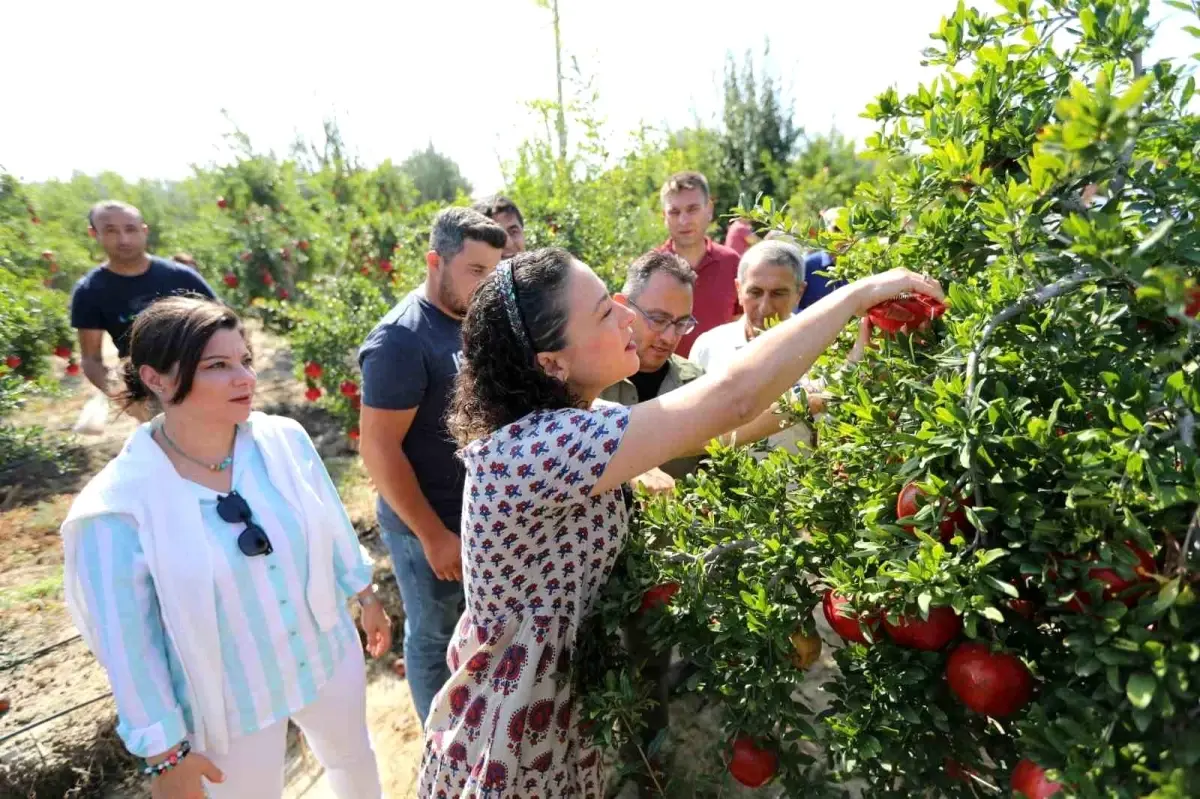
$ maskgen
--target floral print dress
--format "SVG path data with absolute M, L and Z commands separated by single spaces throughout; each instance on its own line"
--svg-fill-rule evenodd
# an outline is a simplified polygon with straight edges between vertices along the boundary
M 500 799 L 603 798 L 605 770 L 598 749 L 588 745 L 578 728 L 570 676 L 576 633 L 610 573 L 628 531 L 628 512 L 620 488 L 593 496 L 591 489 L 616 451 L 628 422 L 628 408 L 598 404 L 593 410 L 566 409 L 533 413 L 463 450 L 467 473 L 462 532 L 466 609 L 447 654 L 452 676 L 435 699 L 427 724 L 418 795 L 424 799 L 471 797 Z

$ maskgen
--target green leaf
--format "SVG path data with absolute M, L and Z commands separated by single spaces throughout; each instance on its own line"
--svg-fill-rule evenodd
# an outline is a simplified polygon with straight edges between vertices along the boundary
M 995 588 L 1005 594 L 1013 598 L 1019 598 L 1019 592 L 1016 587 L 1009 583 L 988 575 L 986 579 Z
M 1161 221 L 1141 243 L 1137 247 L 1134 254 L 1139 257 L 1153 247 L 1166 236 L 1175 223 L 1174 217 L 1167 217 Z
M 1170 607 L 1174 605 L 1180 590 L 1180 578 L 1176 577 L 1162 586 L 1154 603 L 1153 602 L 1152 610 L 1155 615 L 1159 615 Z
M 1118 98 L 1114 104 L 1114 110 L 1123 115 L 1140 104 L 1154 79 L 1153 74 L 1146 74 L 1134 82 L 1127 91 Z
M 985 617 L 991 621 L 1001 623 L 1004 621 L 1004 616 L 999 610 L 992 606 L 987 606 L 983 608 L 982 613 Z
M 1109 665 L 1106 671 L 1107 680 L 1109 685 L 1112 690 L 1119 693 L 1123 691 L 1120 679 L 1120 671 L 1118 666 L 1114 665 Z

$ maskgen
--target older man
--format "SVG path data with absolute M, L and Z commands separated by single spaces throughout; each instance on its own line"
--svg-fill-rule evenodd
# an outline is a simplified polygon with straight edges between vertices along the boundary
M 740 349 L 770 325 L 791 317 L 805 291 L 805 257 L 795 244 L 779 240 L 767 240 L 750 247 L 740 260 L 736 285 L 739 302 L 744 311 L 741 317 L 704 333 L 696 341 L 690 357 L 706 371 L 725 367 Z M 791 446 L 801 442 L 811 445 L 813 441 L 811 432 L 804 424 L 798 424 L 788 430 L 773 434 L 767 442 L 770 447 Z M 802 386 L 814 395 L 810 398 L 810 411 L 819 412 L 823 407 L 823 401 L 815 392 L 817 385 L 806 381 Z

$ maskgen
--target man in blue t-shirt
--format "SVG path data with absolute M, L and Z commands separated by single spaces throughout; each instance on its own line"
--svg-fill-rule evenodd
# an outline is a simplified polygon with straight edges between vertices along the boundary
M 405 611 L 404 653 L 407 676 L 418 716 L 423 726 L 433 699 L 450 676 L 445 656 L 464 604 L 460 533 L 465 473 L 444 420 L 462 357 L 461 324 L 473 291 L 498 264 L 507 238 L 505 229 L 473 209 L 456 207 L 443 210 L 433 222 L 425 283 L 404 297 L 379 323 L 361 346 L 358 357 L 362 372 L 361 455 L 368 473 L 379 492 L 377 513 L 382 535 L 390 552 Z
M 108 396 L 120 389 L 110 385 L 109 373 L 102 356 L 103 335 L 108 332 L 122 359 L 128 355 L 128 334 L 136 315 L 157 299 L 176 294 L 196 294 L 215 299 L 214 292 L 198 273 L 179 264 L 146 254 L 148 228 L 138 208 L 119 201 L 103 201 L 94 205 L 88 215 L 89 235 L 98 241 L 108 257 L 108 261 L 88 271 L 75 285 L 70 302 L 71 325 L 78 330 L 82 368 L 89 381 Z M 129 413 L 142 420 L 148 418 L 150 411 L 146 405 L 131 407 Z

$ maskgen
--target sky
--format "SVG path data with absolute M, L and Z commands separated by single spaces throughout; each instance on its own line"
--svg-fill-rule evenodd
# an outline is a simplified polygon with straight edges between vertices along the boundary
M 29 182 L 111 170 L 129 178 L 185 178 L 193 165 L 230 160 L 224 137 L 237 125 L 259 149 L 285 153 L 297 136 L 319 141 L 323 119 L 335 117 L 351 149 L 368 164 L 403 158 L 430 143 L 456 161 L 479 194 L 502 186 L 501 164 L 539 125 L 525 103 L 554 95 L 554 52 L 550 13 L 532 0 L 398 0 L 150 2 L 131 0 L 109 4 L 74 0 L 0 1 L 0 29 L 6 32 L 0 55 L 0 74 L 7 75 L 0 113 L 0 166 Z M 644 124 L 678 128 L 719 115 L 726 54 L 771 51 L 766 62 L 795 103 L 795 122 L 812 134 L 835 127 L 859 141 L 874 124 L 858 116 L 867 103 L 890 84 L 907 91 L 936 74 L 920 66 L 920 53 L 942 16 L 954 10 L 951 0 L 560 0 L 564 49 L 599 93 L 597 112 L 615 137 Z M 1149 58 L 1189 56 L 1200 44 L 1181 31 L 1186 17 L 1155 0 L 1155 20 L 1165 20 Z M 975 0 L 980 9 L 994 8 L 988 0 Z

